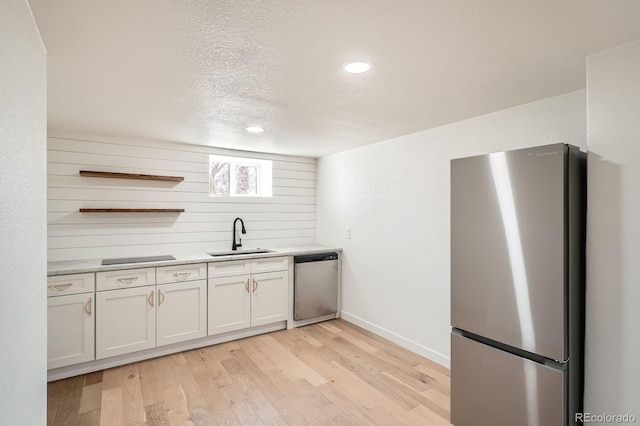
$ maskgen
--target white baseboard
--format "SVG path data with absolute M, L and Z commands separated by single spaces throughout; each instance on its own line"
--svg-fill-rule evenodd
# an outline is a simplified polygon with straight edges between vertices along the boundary
M 385 338 L 407 349 L 420 355 L 445 367 L 450 369 L 450 358 L 440 353 L 401 336 L 397 334 L 363 319 L 344 311 L 341 311 L 341 318 L 373 333 Z

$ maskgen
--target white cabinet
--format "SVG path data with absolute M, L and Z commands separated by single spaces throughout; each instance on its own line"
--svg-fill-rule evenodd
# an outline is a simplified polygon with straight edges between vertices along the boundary
M 51 369 L 94 360 L 94 304 L 93 293 L 83 293 L 51 297 L 47 298 L 47 321 L 48 335 L 47 368 Z
M 208 334 L 213 335 L 286 320 L 288 315 L 289 294 L 288 275 L 288 257 L 279 257 L 241 261 L 219 262 L 209 264 L 208 296 Z M 276 272 L 252 273 L 245 273 L 249 271 L 268 271 Z
M 146 268 L 98 273 L 96 300 L 97 306 L 96 333 L 96 359 L 102 359 L 207 336 L 207 284 L 205 279 L 193 280 L 206 275 L 206 264 L 196 264 L 154 268 Z M 163 284 L 156 284 L 156 275 Z M 112 289 L 125 286 L 132 288 Z
M 157 346 L 180 342 L 207 336 L 207 280 L 198 280 L 185 282 L 157 285 Z
M 156 347 L 156 329 L 155 306 L 156 291 L 155 286 L 146 286 L 127 289 L 104 291 L 96 293 L 96 306 L 97 310 L 96 327 L 96 358 L 100 359 Z
M 209 279 L 208 284 L 208 334 L 213 335 L 245 328 L 251 326 L 251 302 L 249 289 L 250 281 L 250 275 L 232 276 Z
M 275 272 L 256 274 L 252 275 L 251 312 L 251 326 L 257 326 L 287 320 L 289 299 L 288 294 L 289 286 L 288 275 L 288 271 L 280 271 Z

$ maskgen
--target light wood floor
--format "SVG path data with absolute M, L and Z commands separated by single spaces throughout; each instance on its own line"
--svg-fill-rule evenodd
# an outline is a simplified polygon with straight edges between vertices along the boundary
M 449 370 L 343 320 L 334 320 L 295 329 L 277 332 L 172 355 L 49 383 L 48 388 L 48 425 L 283 425 L 449 425 L 450 383 Z

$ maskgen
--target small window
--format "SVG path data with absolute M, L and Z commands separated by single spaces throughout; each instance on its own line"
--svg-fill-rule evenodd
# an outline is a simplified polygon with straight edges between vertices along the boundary
M 223 197 L 236 196 L 263 197 L 272 197 L 272 162 L 269 160 L 262 160 L 247 158 L 209 155 L 209 196 Z

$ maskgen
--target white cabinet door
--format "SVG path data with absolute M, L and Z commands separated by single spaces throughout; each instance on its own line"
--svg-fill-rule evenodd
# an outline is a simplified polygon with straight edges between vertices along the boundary
M 51 369 L 94 360 L 94 306 L 93 293 L 53 297 L 47 298 L 48 344 L 48 357 L 47 368 Z
M 250 285 L 250 276 L 247 275 L 225 277 L 208 279 L 208 334 L 213 335 L 241 329 L 245 328 L 250 326 L 251 314 L 251 307 L 249 287 Z
M 251 314 L 251 326 L 257 326 L 287 320 L 289 300 L 288 293 L 289 288 L 288 281 L 288 271 L 275 272 L 258 274 L 252 275 Z
M 157 290 L 157 346 L 180 342 L 207 336 L 207 280 L 201 280 L 188 282 L 158 285 Z
M 151 348 L 155 347 L 156 334 L 155 301 L 155 286 L 147 286 L 128 289 L 96 292 L 96 358 L 101 359 Z

